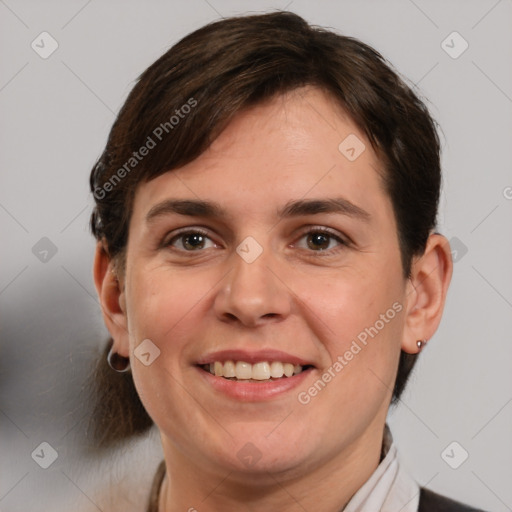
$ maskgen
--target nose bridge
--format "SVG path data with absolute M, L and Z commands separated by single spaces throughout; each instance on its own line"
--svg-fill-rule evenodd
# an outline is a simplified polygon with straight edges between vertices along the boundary
M 276 271 L 279 265 L 269 245 L 263 247 L 252 237 L 247 237 L 238 246 L 230 258 L 231 271 L 227 274 L 217 295 L 215 303 L 216 313 L 224 320 L 229 319 L 238 321 L 246 325 L 255 325 L 264 321 L 269 318 L 284 317 L 290 312 L 290 297 L 286 287 L 276 276 Z

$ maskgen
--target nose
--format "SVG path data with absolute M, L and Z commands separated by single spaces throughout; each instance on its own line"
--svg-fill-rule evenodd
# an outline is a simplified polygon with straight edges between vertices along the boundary
M 230 259 L 231 270 L 224 278 L 215 298 L 214 307 L 217 317 L 223 321 L 250 327 L 254 327 L 271 322 L 281 321 L 290 314 L 292 299 L 292 293 L 279 276 L 279 266 L 268 250 L 264 250 L 256 260 L 249 262 L 234 251 Z

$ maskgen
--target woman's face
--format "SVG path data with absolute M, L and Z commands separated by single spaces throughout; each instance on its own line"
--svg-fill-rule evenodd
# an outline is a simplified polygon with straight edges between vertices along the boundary
M 129 334 L 123 342 L 129 348 L 134 379 L 144 405 L 159 428 L 166 453 L 175 460 L 193 461 L 203 470 L 292 474 L 358 456 L 372 443 L 380 442 L 404 336 L 405 313 L 408 287 L 402 272 L 396 225 L 392 205 L 377 174 L 381 166 L 369 142 L 331 98 L 315 88 L 298 90 L 239 114 L 207 151 L 189 164 L 141 185 L 137 190 L 130 226 L 122 304 Z M 290 377 L 278 375 L 290 369 L 302 371 Z M 239 379 L 209 373 L 222 371 Z

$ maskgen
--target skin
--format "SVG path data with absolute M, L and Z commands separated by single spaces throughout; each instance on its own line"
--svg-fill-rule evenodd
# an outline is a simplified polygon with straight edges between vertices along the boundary
M 395 218 L 378 173 L 381 165 L 369 142 L 333 99 L 317 88 L 303 88 L 238 114 L 210 148 L 194 161 L 138 187 L 129 228 L 125 275 L 114 276 L 113 265 L 100 242 L 97 247 L 94 277 L 106 324 L 114 340 L 114 350 L 130 359 L 136 386 L 144 405 L 160 431 L 167 471 L 160 499 L 160 511 L 190 510 L 305 510 L 340 511 L 378 466 L 384 426 L 401 350 L 417 353 L 417 340 L 430 339 L 439 325 L 452 272 L 450 247 L 443 235 L 431 234 L 424 255 L 414 259 L 410 280 L 403 277 Z M 250 350 L 274 348 L 310 361 L 315 367 L 299 387 L 266 401 L 243 401 L 223 395 L 198 376 L 197 361 L 209 351 L 239 348 Z M 397 302 L 403 307 L 307 405 L 299 402 L 297 393 L 308 390 L 349 347 L 358 334 L 371 326 Z M 279 219 L 276 212 L 291 200 L 343 197 L 369 214 L 369 221 L 341 213 L 319 213 Z M 227 210 L 224 218 L 194 217 L 171 213 L 147 224 L 144 218 L 154 205 L 168 198 L 214 201 Z M 150 339 L 161 351 L 159 358 L 146 367 L 132 353 L 143 339 Z M 353 163 L 338 150 L 339 143 L 354 133 L 367 147 Z M 250 235 L 264 250 L 250 265 L 235 250 Z M 198 238 L 176 237 L 177 229 L 202 227 L 207 233 L 196 250 L 190 247 Z M 262 457 L 249 467 L 237 453 L 250 441 Z M 333 237 L 315 238 L 315 228 L 328 228 L 346 244 Z

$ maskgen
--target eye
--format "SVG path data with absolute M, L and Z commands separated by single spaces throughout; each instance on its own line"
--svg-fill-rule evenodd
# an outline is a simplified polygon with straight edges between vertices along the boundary
M 324 228 L 315 228 L 303 234 L 299 240 L 305 240 L 305 244 L 301 242 L 294 244 L 296 247 L 309 249 L 315 252 L 330 251 L 340 246 L 347 246 L 348 244 L 339 236 Z
M 205 249 L 212 247 L 216 247 L 216 244 L 208 237 L 207 233 L 197 229 L 182 232 L 175 235 L 169 241 L 165 243 L 165 246 L 172 246 L 180 250 L 190 252 Z

